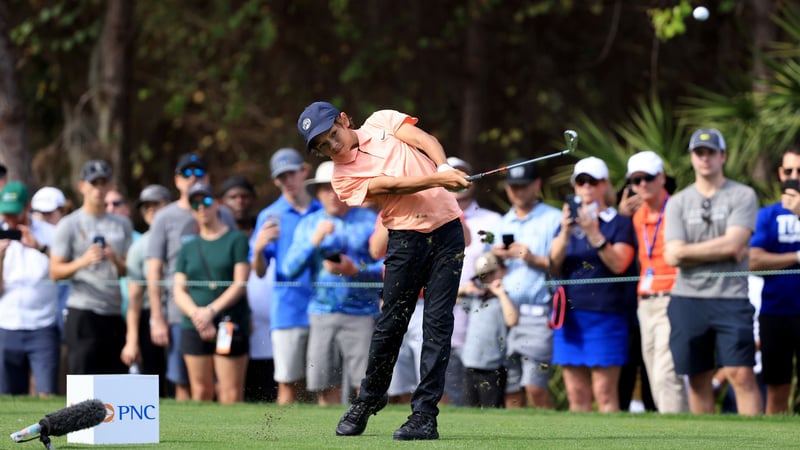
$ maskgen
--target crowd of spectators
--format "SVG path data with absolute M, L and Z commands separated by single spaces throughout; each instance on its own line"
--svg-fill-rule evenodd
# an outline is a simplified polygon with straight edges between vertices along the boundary
M 80 196 L 71 203 L 57 187 L 43 187 L 31 195 L 31 185 L 0 179 L 0 394 L 63 395 L 63 374 L 158 374 L 161 395 L 183 400 L 337 404 L 355 398 L 367 371 L 370 343 L 382 306 L 381 284 L 389 232 L 381 223 L 381 210 L 342 202 L 332 188 L 333 162 L 322 162 L 311 179 L 311 165 L 295 149 L 283 148 L 273 153 L 269 170 L 281 197 L 258 213 L 255 187 L 242 176 L 230 176 L 215 192 L 202 156 L 183 154 L 175 167 L 175 201 L 170 187 L 153 184 L 127 199 L 115 186 L 110 166 L 102 160 L 86 161 L 76 182 Z M 752 188 L 724 177 L 727 148 L 723 137 L 716 129 L 700 129 L 687 144 L 696 182 L 675 191 L 658 152 L 644 150 L 629 158 L 622 192 L 616 193 L 605 162 L 593 156 L 576 162 L 570 181 L 574 192 L 560 210 L 542 201 L 542 176 L 532 164 L 509 170 L 504 183 L 509 210 L 496 212 L 477 205 L 474 186 L 451 194 L 459 205 L 466 244 L 442 402 L 458 406 L 554 408 L 550 375 L 559 366 L 570 411 L 614 412 L 628 409 L 631 387 L 624 370 L 642 364 L 641 389 L 659 413 L 713 413 L 721 386 L 731 385 L 733 409 L 744 415 L 786 413 L 800 349 L 800 298 L 796 294 L 800 265 L 800 148 L 786 148 L 780 164 L 781 201 L 761 208 Z M 420 379 L 423 296 L 402 313 L 411 317 L 388 391 L 395 401 L 408 401 Z M 552 325 L 552 291 L 562 279 L 567 305 L 563 326 Z M 788 271 L 764 276 L 762 289 L 748 289 L 749 271 Z M 451 156 L 446 163 L 466 174 L 474 170 L 469 162 Z M 149 230 L 134 231 L 131 220 L 138 216 Z M 760 352 L 760 374 L 753 371 Z

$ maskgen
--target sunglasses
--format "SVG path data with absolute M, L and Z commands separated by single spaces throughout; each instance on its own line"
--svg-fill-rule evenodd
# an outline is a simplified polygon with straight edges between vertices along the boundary
M 105 205 L 107 207 L 112 206 L 115 208 L 119 207 L 123 204 L 123 200 L 113 200 L 115 201 L 106 202 Z
M 196 178 L 203 178 L 206 174 L 206 170 L 199 168 L 185 168 L 180 173 L 183 178 L 189 178 L 193 176 Z
M 794 173 L 796 172 L 796 173 L 800 174 L 800 167 L 797 167 L 793 168 L 782 168 L 782 171 L 785 176 L 790 176 Z
M 593 177 L 586 175 L 579 175 L 575 180 L 575 184 L 578 186 L 582 186 L 588 183 L 588 184 L 592 186 L 597 186 L 599 183 L 601 181 Z
M 199 201 L 190 201 L 190 205 L 193 210 L 197 211 L 199 210 L 201 205 L 206 208 L 210 207 L 213 203 L 214 199 L 212 197 L 206 196 Z
M 702 220 L 708 224 L 711 224 L 712 220 L 711 215 L 711 203 L 710 199 L 705 198 L 707 199 L 704 199 L 701 205 L 702 209 L 702 213 L 701 216 Z
M 630 184 L 633 185 L 638 185 L 643 181 L 647 183 L 651 182 L 656 179 L 656 175 L 647 174 L 642 176 L 634 177 L 630 178 Z

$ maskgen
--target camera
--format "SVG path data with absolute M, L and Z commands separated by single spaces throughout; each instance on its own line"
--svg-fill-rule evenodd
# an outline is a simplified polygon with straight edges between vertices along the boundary
M 329 254 L 324 256 L 324 259 L 335 263 L 341 263 L 341 254 L 339 253 L 332 253 L 334 254 Z

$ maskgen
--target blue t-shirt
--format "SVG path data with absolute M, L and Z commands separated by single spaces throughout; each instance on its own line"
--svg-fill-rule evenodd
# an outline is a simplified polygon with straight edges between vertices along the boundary
M 556 231 L 559 227 L 562 214 L 560 210 L 539 202 L 524 219 L 519 219 L 513 208 L 503 216 L 497 227 L 494 231 L 495 243 L 502 242 L 503 234 L 512 234 L 515 241 L 526 245 L 532 254 L 542 256 L 549 256 L 552 242 Z M 550 300 L 550 293 L 545 284 L 546 274 L 540 270 L 530 267 L 524 260 L 517 258 L 510 258 L 504 261 L 507 271 L 503 279 L 503 284 L 509 296 L 515 305 L 527 304 L 546 305 Z
M 754 234 L 751 239 L 750 246 L 760 248 L 770 253 L 793 253 L 800 250 L 800 219 L 778 202 L 760 209 L 758 213 Z M 787 274 L 764 276 L 764 285 L 762 290 L 760 315 L 800 315 L 800 298 L 796 291 L 800 285 L 800 275 Z M 800 269 L 800 264 L 795 264 L 786 269 Z
M 255 230 L 250 240 L 250 253 L 249 258 L 252 262 L 252 251 L 258 231 L 269 218 L 277 217 L 280 224 L 280 235 L 278 239 L 265 247 L 264 252 L 265 261 L 269 261 L 274 258 L 276 266 L 275 282 L 272 293 L 270 315 L 271 320 L 270 325 L 272 330 L 296 327 L 309 327 L 309 322 L 307 312 L 308 304 L 313 293 L 311 275 L 309 268 L 295 277 L 287 276 L 281 269 L 282 262 L 293 243 L 293 237 L 295 229 L 302 218 L 320 209 L 322 205 L 314 198 L 305 212 L 301 213 L 294 209 L 283 195 L 278 200 L 260 212 L 257 219 Z M 298 282 L 299 286 L 281 286 L 280 282 Z
M 570 308 L 590 311 L 625 314 L 631 306 L 628 296 L 635 296 L 635 282 L 591 283 L 565 285 L 565 292 Z M 623 274 L 617 275 L 610 271 L 601 260 L 597 250 L 593 248 L 580 228 L 575 226 L 569 239 L 562 271 L 564 279 L 577 280 L 625 276 L 633 276 L 637 275 L 635 264 L 631 264 Z M 613 208 L 609 208 L 599 214 L 599 229 L 610 245 L 617 243 L 626 243 L 635 248 L 637 244 L 635 233 L 631 218 L 620 215 Z
M 333 284 L 315 286 L 308 309 L 308 314 L 324 314 L 339 313 L 351 315 L 377 317 L 379 313 L 379 288 L 338 286 L 332 283 L 355 282 L 366 282 L 379 283 L 382 278 L 382 260 L 375 261 L 369 254 L 369 238 L 374 232 L 377 214 L 368 208 L 352 208 L 342 217 L 331 217 L 322 209 L 306 216 L 299 222 L 294 234 L 293 244 L 280 267 L 281 271 L 288 276 L 296 275 L 310 268 L 313 282 Z M 359 268 L 359 272 L 354 276 L 342 276 L 328 272 L 323 265 L 324 256 L 342 254 L 350 258 Z M 334 222 L 334 231 L 323 238 L 318 249 L 313 246 L 311 238 L 323 220 Z

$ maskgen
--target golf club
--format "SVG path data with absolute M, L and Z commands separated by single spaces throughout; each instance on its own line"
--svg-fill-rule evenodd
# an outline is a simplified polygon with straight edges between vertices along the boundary
M 482 178 L 486 176 L 504 172 L 513 168 L 564 155 L 571 153 L 576 149 L 578 142 L 578 135 L 576 131 L 572 130 L 564 130 L 564 136 L 566 147 L 564 150 L 517 163 L 495 169 L 489 171 L 467 176 L 466 180 L 471 182 Z

